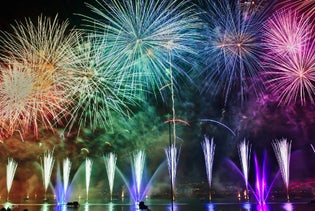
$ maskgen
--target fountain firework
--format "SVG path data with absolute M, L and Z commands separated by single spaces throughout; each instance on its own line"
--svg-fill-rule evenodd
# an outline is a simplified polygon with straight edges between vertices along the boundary
M 11 158 L 8 158 L 8 163 L 6 167 L 6 171 L 7 175 L 6 174 L 7 190 L 8 193 L 7 200 L 9 199 L 9 195 L 12 185 L 12 184 L 15 174 L 18 164 L 16 161 Z
M 167 159 L 169 174 L 171 182 L 173 193 L 172 200 L 176 199 L 175 198 L 175 187 L 176 177 L 177 165 L 179 160 L 181 148 L 182 147 L 176 148 L 174 144 L 173 144 L 166 148 L 165 147 L 165 152 Z
M 42 159 L 41 162 L 43 182 L 45 190 L 44 200 L 46 200 L 47 189 L 50 182 L 50 179 L 53 167 L 55 160 L 53 156 L 53 151 L 51 152 L 48 151 L 44 153 L 43 161 Z
M 64 196 L 67 196 L 69 183 L 69 179 L 71 168 L 71 162 L 69 158 L 67 158 L 63 160 L 63 186 Z M 64 200 L 65 202 L 65 199 Z
M 209 189 L 209 200 L 211 200 L 211 192 L 212 174 L 213 163 L 214 157 L 216 144 L 215 146 L 214 141 L 212 137 L 211 142 L 209 141 L 208 137 L 205 137 L 204 142 L 203 140 L 202 145 L 204 156 L 206 168 L 206 172 L 208 181 Z
M 107 175 L 109 184 L 110 194 L 110 200 L 112 200 L 112 196 L 114 181 L 116 166 L 117 157 L 114 153 L 110 153 L 102 158 L 104 158 L 104 159 Z
M 138 202 L 142 199 L 141 192 L 141 185 L 143 173 L 145 161 L 145 156 L 146 158 L 145 152 L 142 150 L 139 151 L 133 154 L 132 159 L 132 169 L 133 175 L 132 175 L 134 179 L 133 178 L 134 183 L 133 188 L 135 189 L 134 193 L 136 194 L 135 197 L 136 201 Z
M 250 164 L 250 158 L 251 146 L 244 138 L 244 141 L 240 143 L 239 147 L 238 148 L 239 155 L 241 163 L 243 174 L 245 182 L 246 190 L 248 194 L 248 176 Z
M 280 140 L 275 140 L 272 144 L 274 150 L 279 166 L 282 178 L 286 188 L 287 199 L 289 200 L 289 171 L 290 163 L 291 145 L 291 141 L 286 141 L 288 140 L 284 138 Z
M 85 176 L 86 180 L 86 199 L 88 202 L 89 187 L 90 183 L 90 179 L 92 170 L 92 166 L 93 162 L 91 159 L 87 158 L 86 157 L 85 164 L 85 174 L 86 178 Z

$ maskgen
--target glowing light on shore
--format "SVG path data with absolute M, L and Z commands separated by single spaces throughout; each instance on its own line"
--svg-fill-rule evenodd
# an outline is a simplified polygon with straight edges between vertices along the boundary
M 211 200 L 211 192 L 212 178 L 213 160 L 214 162 L 215 149 L 216 145 L 214 144 L 214 140 L 212 137 L 211 142 L 209 140 L 206 136 L 204 140 L 202 143 L 201 143 L 204 155 L 206 170 L 207 177 L 208 181 L 209 189 L 210 189 L 209 194 L 209 200 Z
M 280 140 L 275 140 L 272 144 L 278 163 L 281 173 L 282 178 L 286 188 L 287 195 L 287 199 L 289 199 L 289 178 L 290 174 L 289 169 L 290 171 L 290 166 L 291 146 L 291 141 L 286 141 L 288 140 L 284 138 Z
M 116 154 L 112 153 L 110 153 L 102 158 L 104 158 L 104 159 L 107 175 L 109 184 L 110 194 L 110 198 L 112 201 L 112 198 L 114 182 L 116 168 L 116 164 L 117 158 Z

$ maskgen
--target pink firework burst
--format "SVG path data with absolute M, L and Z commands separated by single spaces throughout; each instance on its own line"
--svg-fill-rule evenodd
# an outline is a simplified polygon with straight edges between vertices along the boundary
M 300 17 L 296 12 L 284 10 L 280 10 L 282 11 L 277 12 L 268 20 L 264 26 L 265 31 L 264 36 L 264 42 L 269 54 L 282 55 L 288 54 L 292 54 L 296 53 L 301 50 L 302 47 L 307 44 L 308 41 L 311 37 L 311 26 L 308 20 L 302 16 Z
M 280 104 L 288 104 L 299 101 L 303 105 L 309 100 L 314 104 L 314 99 L 315 89 L 314 85 L 315 79 L 315 58 L 314 41 L 312 41 L 312 27 L 309 21 L 304 17 L 299 15 L 295 12 L 282 10 L 282 11 L 276 13 L 268 20 L 264 26 L 265 30 L 264 37 L 265 48 L 266 52 L 265 57 L 265 63 L 267 79 L 266 85 L 269 89 L 277 98 Z
M 269 76 L 267 80 L 267 87 L 269 87 L 271 92 L 276 96 L 280 104 L 288 105 L 288 104 L 299 101 L 303 106 L 309 100 L 314 104 L 315 88 L 315 42 L 312 42 L 307 46 L 302 47 L 301 50 L 293 54 L 289 54 L 284 56 L 269 56 L 267 65 L 268 71 L 265 73 Z

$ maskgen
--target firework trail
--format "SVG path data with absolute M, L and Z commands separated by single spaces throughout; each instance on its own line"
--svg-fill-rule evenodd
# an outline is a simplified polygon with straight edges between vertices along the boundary
M 71 77 L 75 82 L 72 88 L 72 108 L 69 112 L 71 113 L 71 118 L 67 126 L 69 132 L 77 123 L 79 127 L 88 126 L 93 130 L 97 128 L 109 128 L 112 122 L 112 112 L 118 113 L 122 116 L 127 116 L 131 111 L 128 107 L 142 100 L 139 96 L 135 95 L 134 89 L 136 88 L 135 83 L 132 87 L 129 86 L 129 82 L 133 76 L 120 74 L 123 69 L 118 69 L 112 65 L 111 56 L 112 52 L 104 41 L 88 36 L 77 37 L 75 48 L 72 48 L 70 54 L 72 59 L 72 63 L 68 63 L 67 67 L 72 70 Z
M 239 91 L 239 97 L 242 102 L 245 98 L 246 91 L 251 87 L 255 90 L 249 90 L 258 94 L 262 91 L 262 84 L 255 80 L 259 79 L 259 73 L 262 68 L 260 57 L 263 56 L 261 37 L 262 24 L 266 19 L 271 7 L 269 4 L 263 5 L 249 5 L 243 4 L 239 1 L 232 2 L 225 0 L 218 2 L 208 0 L 201 6 L 203 11 L 202 16 L 203 20 L 207 25 L 204 31 L 205 41 L 205 46 L 202 53 L 205 65 L 204 70 L 200 73 L 203 78 L 204 82 L 203 92 L 210 92 L 217 90 L 215 94 L 223 93 L 225 98 L 225 103 L 231 96 L 231 91 L 235 90 Z
M 2 32 L 0 40 L 2 51 L 0 58 L 5 65 L 2 69 L 0 79 L 0 117 L 8 126 L 8 134 L 18 129 L 24 134 L 33 131 L 34 137 L 38 137 L 38 129 L 43 125 L 47 128 L 53 130 L 54 124 L 61 121 L 62 117 L 67 114 L 68 94 L 66 90 L 73 86 L 71 78 L 65 66 L 70 59 L 67 55 L 67 51 L 74 43 L 75 32 L 68 32 L 68 22 L 63 22 L 59 23 L 57 16 L 53 19 L 39 16 L 37 22 L 33 22 L 29 19 L 25 19 L 25 22 L 16 22 L 16 26 L 12 26 L 12 32 Z
M 121 68 L 123 76 L 133 75 L 134 77 L 129 84 L 140 81 L 142 84 L 142 89 L 153 91 L 157 89 L 161 92 L 161 88 L 169 84 L 170 67 L 174 70 L 176 74 L 180 74 L 187 76 L 180 63 L 189 64 L 188 57 L 196 54 L 194 48 L 199 36 L 197 30 L 200 25 L 200 21 L 193 7 L 187 0 L 181 1 L 177 0 L 173 1 L 157 0 L 148 1 L 142 0 L 134 1 L 136 0 L 119 1 L 117 0 L 105 1 L 100 0 L 96 5 L 86 4 L 94 14 L 94 16 L 83 16 L 87 24 L 85 24 L 96 36 L 103 38 L 105 31 L 107 43 L 114 52 L 111 58 L 115 65 Z
M 309 100 L 314 103 L 314 99 L 315 89 L 314 85 L 315 75 L 315 52 L 314 48 L 315 43 L 311 38 L 311 28 L 307 19 L 302 16 L 298 16 L 297 13 L 286 12 L 278 12 L 270 19 L 264 27 L 266 31 L 264 39 L 266 47 L 265 64 L 266 71 L 263 73 L 266 77 L 265 83 L 270 92 L 275 96 L 280 104 L 287 105 L 291 103 L 299 103 L 303 105 Z

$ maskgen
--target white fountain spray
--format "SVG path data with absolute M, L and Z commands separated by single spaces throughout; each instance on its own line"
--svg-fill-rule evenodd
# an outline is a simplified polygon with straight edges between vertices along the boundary
M 51 152 L 48 151 L 44 153 L 43 160 L 41 160 L 42 174 L 44 187 L 45 189 L 45 196 L 44 200 L 46 200 L 47 190 L 48 186 L 50 182 L 50 179 L 53 167 L 55 160 L 53 156 L 53 151 Z
M 216 144 L 215 146 L 214 141 L 212 137 L 211 142 L 209 140 L 206 136 L 204 140 L 201 144 L 203 149 L 203 150 L 205 162 L 207 178 L 208 179 L 209 191 L 209 200 L 211 200 L 212 196 L 211 197 L 211 193 L 212 175 L 213 163 L 215 151 Z
M 287 139 L 283 138 L 280 140 L 275 140 L 272 144 L 274 150 L 279 166 L 282 178 L 286 188 L 287 194 L 287 198 L 289 201 L 289 171 L 290 163 L 291 145 L 291 141 L 287 141 Z
M 85 164 L 85 168 L 86 184 L 86 199 L 88 202 L 89 190 L 90 180 L 92 169 L 93 161 L 91 159 L 87 158 L 86 159 Z
M 64 193 L 64 197 L 68 196 L 67 195 L 68 188 L 69 184 L 69 179 L 71 168 L 71 162 L 69 158 L 67 158 L 63 160 L 63 183 Z
M 179 160 L 181 148 L 176 148 L 175 145 L 172 144 L 172 145 L 166 148 L 165 149 L 165 153 L 167 158 L 168 168 L 169 173 L 172 184 L 172 188 L 173 192 L 175 192 L 175 188 L 176 176 L 177 165 Z M 175 197 L 174 194 L 173 194 L 172 198 L 174 201 Z
M 245 182 L 246 190 L 246 194 L 248 194 L 248 176 L 250 167 L 250 160 L 251 146 L 248 141 L 247 142 L 245 138 L 239 145 L 238 148 L 239 155 L 242 169 Z M 248 195 L 247 196 L 244 197 L 248 197 Z
M 8 158 L 8 163 L 6 167 L 6 171 L 7 175 L 6 174 L 7 190 L 8 193 L 7 200 L 9 200 L 9 195 L 12 185 L 16 170 L 18 165 L 16 161 L 11 158 Z
M 114 181 L 116 166 L 117 156 L 113 153 L 109 153 L 108 155 L 104 156 L 103 156 L 108 179 L 110 192 L 110 200 L 112 200 L 112 196 Z
M 134 153 L 132 158 L 133 170 L 135 180 L 137 200 L 140 200 L 141 194 L 141 185 L 143 173 L 145 161 L 145 157 L 146 157 L 145 153 L 143 150 L 139 150 L 139 151 Z

